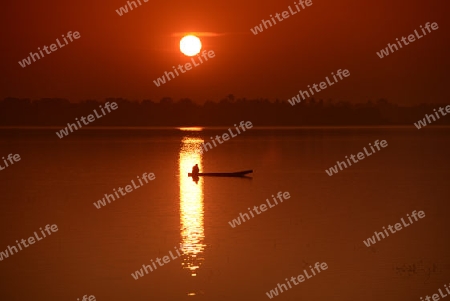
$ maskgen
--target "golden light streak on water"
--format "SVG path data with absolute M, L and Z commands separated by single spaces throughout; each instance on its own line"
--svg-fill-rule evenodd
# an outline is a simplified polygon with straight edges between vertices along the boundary
M 192 178 L 188 176 L 188 172 L 191 172 L 194 165 L 197 163 L 201 172 L 203 170 L 202 161 L 202 156 L 198 151 L 203 141 L 202 139 L 190 137 L 187 136 L 183 138 L 179 155 L 180 192 L 180 209 L 181 225 L 180 229 L 181 235 L 181 248 L 183 255 L 183 259 L 182 264 L 184 269 L 188 269 L 192 276 L 196 276 L 199 269 L 204 259 L 202 255 L 204 248 L 204 216 L 203 193 L 203 180 L 199 179 L 198 183 L 194 182 Z

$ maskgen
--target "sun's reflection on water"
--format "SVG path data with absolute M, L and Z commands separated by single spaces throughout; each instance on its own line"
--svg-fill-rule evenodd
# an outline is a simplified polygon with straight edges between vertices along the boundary
M 203 170 L 201 154 L 197 151 L 203 142 L 202 139 L 186 136 L 182 140 L 179 158 L 180 190 L 180 208 L 181 224 L 180 228 L 181 234 L 181 248 L 183 255 L 183 260 L 182 262 L 183 268 L 189 270 L 192 276 L 196 276 L 197 272 L 204 259 L 202 255 L 204 248 L 204 217 L 203 194 L 203 182 L 201 179 L 197 183 L 187 176 L 188 172 L 191 172 L 193 165 L 198 164 L 200 171 Z

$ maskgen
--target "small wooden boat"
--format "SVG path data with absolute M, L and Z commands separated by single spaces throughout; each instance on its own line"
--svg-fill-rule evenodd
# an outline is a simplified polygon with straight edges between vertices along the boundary
M 243 177 L 248 174 L 253 172 L 253 170 L 246 170 L 244 171 L 235 172 L 223 173 L 200 173 L 193 175 L 192 173 L 188 173 L 188 177 L 198 177 L 202 176 L 219 177 Z

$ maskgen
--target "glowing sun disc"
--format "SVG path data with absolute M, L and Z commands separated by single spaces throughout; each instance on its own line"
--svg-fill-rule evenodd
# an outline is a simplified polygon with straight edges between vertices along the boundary
M 199 38 L 195 36 L 191 35 L 187 35 L 180 40 L 180 48 L 181 52 L 187 56 L 193 56 L 199 53 L 202 47 L 202 44 Z

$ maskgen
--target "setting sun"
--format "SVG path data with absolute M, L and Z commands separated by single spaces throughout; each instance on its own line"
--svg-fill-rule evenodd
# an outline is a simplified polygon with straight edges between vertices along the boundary
M 187 35 L 180 40 L 180 48 L 181 52 L 187 56 L 193 56 L 199 53 L 202 47 L 202 44 L 199 38 L 195 36 L 191 35 Z

